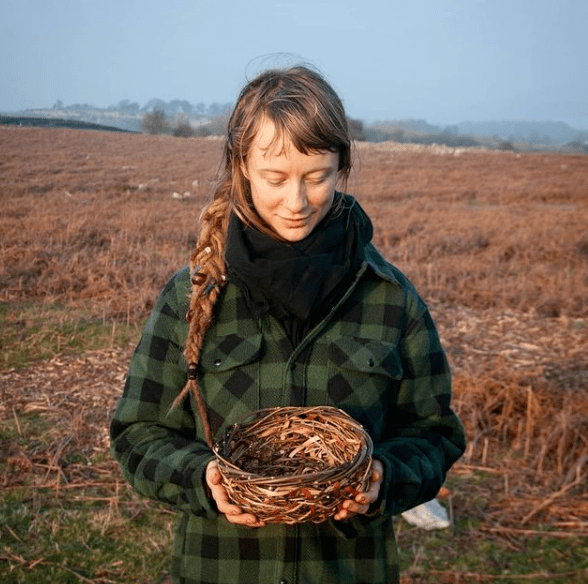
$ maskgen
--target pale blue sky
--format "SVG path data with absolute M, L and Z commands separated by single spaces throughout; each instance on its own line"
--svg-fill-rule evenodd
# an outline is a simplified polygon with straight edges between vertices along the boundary
M 414 118 L 442 125 L 472 120 L 564 121 L 579 129 L 588 129 L 588 0 L 337 0 L 318 2 L 307 0 L 2 0 L 0 4 L 0 112 L 52 106 L 59 98 L 64 104 L 89 103 L 102 108 L 125 99 L 144 105 L 150 98 L 185 99 L 193 103 L 232 102 L 244 82 L 263 66 L 302 60 L 315 64 L 340 92 L 350 116 L 368 121 Z M 262 55 L 289 52 L 297 57 L 262 59 Z

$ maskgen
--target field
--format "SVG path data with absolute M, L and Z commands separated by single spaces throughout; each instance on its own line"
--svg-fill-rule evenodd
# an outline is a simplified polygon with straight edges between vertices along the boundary
M 451 361 L 454 377 L 454 405 L 467 427 L 469 447 L 446 481 L 451 495 L 443 501 L 454 522 L 448 530 L 427 532 L 397 520 L 404 583 L 528 582 L 575 583 L 588 582 L 588 156 L 527 154 L 405 145 L 357 143 L 356 168 L 348 186 L 374 220 L 376 245 L 412 280 L 430 306 Z M 179 138 L 71 130 L 0 126 L 0 581 L 5 582 L 153 583 L 165 573 L 175 513 L 133 495 L 108 453 L 107 425 L 122 387 L 129 356 L 160 287 L 187 261 L 201 208 L 210 195 L 220 158 L 221 142 L 216 139 Z

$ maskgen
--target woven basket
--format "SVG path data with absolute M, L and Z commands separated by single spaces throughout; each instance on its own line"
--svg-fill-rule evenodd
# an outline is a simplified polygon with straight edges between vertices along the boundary
M 341 504 L 367 488 L 373 448 L 371 439 L 363 427 L 342 410 L 327 406 L 314 407 L 289 407 L 266 409 L 253 412 L 241 422 L 231 427 L 224 438 L 216 443 L 213 447 L 225 487 L 231 500 L 245 511 L 252 513 L 267 523 L 280 523 L 323 522 L 336 514 Z

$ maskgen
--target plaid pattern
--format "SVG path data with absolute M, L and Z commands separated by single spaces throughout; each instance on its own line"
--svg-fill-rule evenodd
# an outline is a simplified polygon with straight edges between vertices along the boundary
M 187 584 L 334 583 L 381 584 L 399 582 L 392 516 L 434 497 L 444 480 L 447 471 L 466 447 L 463 426 L 450 408 L 450 371 L 427 308 L 408 280 L 370 245 L 366 249 L 366 262 L 344 298 L 296 348 L 292 347 L 279 322 L 269 316 L 259 321 L 251 318 L 238 288 L 229 284 L 215 310 L 215 319 L 202 350 L 199 372 L 200 387 L 208 406 L 211 425 L 217 436 L 252 410 L 274 406 L 332 404 L 346 411 L 364 425 L 374 440 L 374 456 L 384 462 L 385 478 L 374 516 L 358 516 L 345 523 L 331 521 L 318 525 L 274 525 L 254 530 L 229 524 L 215 509 L 203 486 L 203 471 L 213 456 L 203 440 L 203 431 L 195 405 L 186 400 L 183 406 L 169 413 L 171 403 L 186 380 L 186 366 L 181 353 L 188 329 L 183 317 L 188 307 L 189 270 L 179 271 L 160 295 L 132 360 L 126 384 L 111 425 L 112 452 L 120 462 L 125 476 L 139 493 L 168 504 L 183 512 L 176 532 L 171 572 L 176 581 Z

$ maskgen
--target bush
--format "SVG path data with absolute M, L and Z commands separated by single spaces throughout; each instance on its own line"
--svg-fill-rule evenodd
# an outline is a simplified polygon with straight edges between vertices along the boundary
M 152 111 L 144 115 L 141 125 L 142 131 L 149 134 L 163 134 L 169 132 L 169 124 L 164 111 L 159 108 L 154 108 Z
M 506 141 L 502 140 L 499 145 L 499 149 L 503 151 L 514 151 L 518 150 L 516 148 L 511 141 Z
M 187 116 L 181 115 L 178 119 L 175 127 L 173 131 L 173 135 L 177 137 L 191 137 L 195 135 L 194 129 L 189 122 L 186 117 Z
M 212 120 L 206 124 L 198 126 L 194 131 L 194 135 L 199 137 L 214 136 L 226 136 L 227 128 L 229 118 L 229 114 L 222 114 L 212 118 Z
M 352 140 L 361 141 L 365 141 L 366 139 L 364 132 L 363 122 L 360 120 L 347 118 L 350 135 Z

